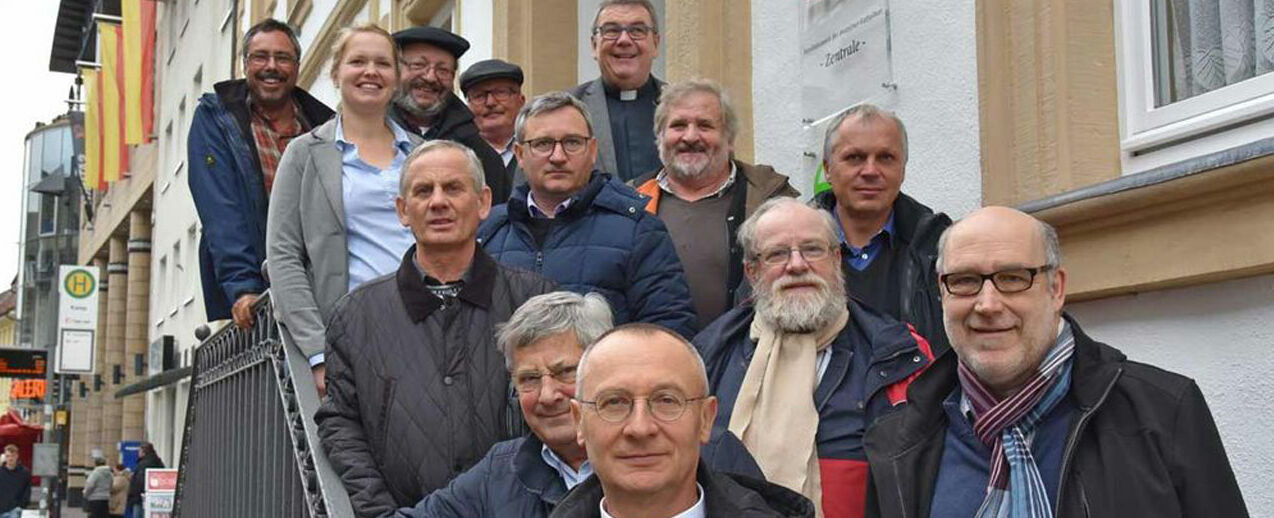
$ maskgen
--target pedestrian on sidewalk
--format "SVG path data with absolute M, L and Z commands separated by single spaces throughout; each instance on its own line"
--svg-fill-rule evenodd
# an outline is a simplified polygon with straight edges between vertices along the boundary
M 87 502 L 87 510 L 90 518 L 109 518 L 109 503 L 111 494 L 112 472 L 105 459 L 99 457 L 94 459 L 94 468 L 86 480 L 84 490 L 84 497 Z
M 109 506 L 109 513 L 112 518 L 123 518 L 125 513 L 130 484 L 130 471 L 126 469 L 123 464 L 116 464 L 113 473 L 110 491 Z
M 139 448 L 139 458 L 132 474 L 128 494 L 127 505 L 133 508 L 132 517 L 141 517 L 143 512 L 143 491 L 145 487 L 145 471 L 152 468 L 163 469 L 165 464 L 155 451 L 153 444 L 144 441 Z
M 24 466 L 20 464 L 20 455 L 18 447 L 13 444 L 9 444 L 4 447 L 3 461 L 0 470 L 0 518 L 16 518 L 20 516 L 22 508 L 30 501 L 31 481 L 30 471 Z

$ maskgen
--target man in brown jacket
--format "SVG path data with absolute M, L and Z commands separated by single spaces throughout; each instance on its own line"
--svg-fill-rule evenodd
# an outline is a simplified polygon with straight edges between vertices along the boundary
M 655 113 L 655 131 L 663 169 L 642 176 L 632 182 L 639 192 L 651 198 L 646 210 L 659 216 L 667 227 L 686 272 L 700 330 L 733 306 L 736 291 L 743 279 L 741 250 L 736 239 L 737 228 L 765 200 L 778 196 L 796 197 L 799 193 L 788 182 L 787 178 L 769 166 L 749 164 L 733 158 L 733 144 L 738 131 L 738 118 L 728 98 L 719 86 L 709 81 L 691 80 L 665 86 Z

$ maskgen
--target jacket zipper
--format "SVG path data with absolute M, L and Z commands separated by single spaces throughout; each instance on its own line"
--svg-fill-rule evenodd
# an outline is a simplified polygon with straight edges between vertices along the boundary
M 1060 472 L 1061 480 L 1059 487 L 1055 514 L 1060 511 L 1064 501 L 1063 497 L 1067 487 L 1068 475 L 1070 467 L 1079 438 L 1092 415 L 1102 406 L 1122 372 L 1121 367 L 1108 383 L 1101 396 L 1095 404 L 1081 415 L 1073 432 L 1068 439 L 1063 454 L 1063 461 Z M 1085 516 L 1088 516 L 1087 510 L 1088 506 L 1086 495 L 1081 486 L 1080 491 L 1081 504 L 1085 510 Z
M 538 273 L 542 272 L 543 258 L 543 251 L 536 251 L 536 272 Z

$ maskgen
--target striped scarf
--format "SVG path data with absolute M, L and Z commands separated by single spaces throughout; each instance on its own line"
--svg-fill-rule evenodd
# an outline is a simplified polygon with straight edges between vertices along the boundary
M 958 373 L 961 389 L 974 414 L 974 431 L 978 438 L 991 449 L 991 469 L 986 496 L 976 515 L 980 518 L 1044 518 L 1053 516 L 1047 493 L 1030 447 L 1035 428 L 1041 420 L 1068 392 L 1071 379 L 1071 360 L 1074 348 L 1074 339 L 1070 324 L 1064 323 L 1055 343 L 1046 355 L 1037 372 L 1016 394 L 1002 400 L 995 397 L 962 362 L 958 363 Z

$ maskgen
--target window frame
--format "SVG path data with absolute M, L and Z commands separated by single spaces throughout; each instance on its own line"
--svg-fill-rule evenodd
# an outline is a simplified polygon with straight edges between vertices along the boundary
M 1114 21 L 1120 120 L 1120 145 L 1123 157 L 1125 175 L 1187 160 L 1265 138 L 1271 133 L 1261 121 L 1274 115 L 1274 73 L 1265 73 L 1237 83 L 1162 106 L 1156 106 L 1154 32 L 1151 0 L 1116 0 Z M 1221 133 L 1225 138 L 1208 138 Z

